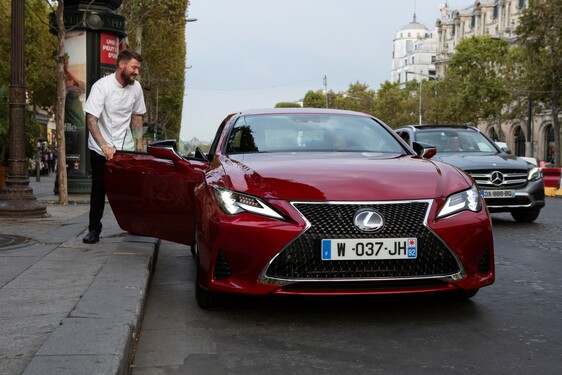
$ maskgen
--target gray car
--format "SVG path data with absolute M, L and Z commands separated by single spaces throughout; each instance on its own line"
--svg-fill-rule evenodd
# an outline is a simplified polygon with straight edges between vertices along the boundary
M 544 183 L 541 169 L 525 160 L 506 153 L 494 142 L 476 128 L 462 125 L 408 125 L 395 130 L 407 143 L 418 142 L 429 148 L 435 147 L 438 153 L 432 158 L 449 163 L 470 174 L 476 181 L 490 212 L 510 212 L 513 218 L 519 222 L 532 222 L 538 217 L 545 204 Z

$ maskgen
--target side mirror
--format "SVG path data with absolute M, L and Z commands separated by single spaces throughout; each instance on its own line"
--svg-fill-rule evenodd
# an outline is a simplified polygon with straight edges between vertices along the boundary
M 429 159 L 436 155 L 437 151 L 436 147 L 432 145 L 420 142 L 413 141 L 415 142 L 412 143 L 412 147 L 418 156 L 423 157 L 421 158 Z
M 157 158 L 169 160 L 176 162 L 180 160 L 183 160 L 181 156 L 176 152 L 175 147 L 175 141 L 161 141 L 148 145 L 147 152 L 151 155 Z
M 195 158 L 203 160 L 208 161 L 208 158 L 202 150 L 198 147 L 197 146 L 195 152 L 194 156 Z
M 505 153 L 510 154 L 511 154 L 512 151 L 507 147 L 500 147 L 500 150 Z

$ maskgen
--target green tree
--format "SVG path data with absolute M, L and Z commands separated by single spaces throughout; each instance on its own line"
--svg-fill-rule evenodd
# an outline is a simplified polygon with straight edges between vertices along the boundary
M 26 87 L 30 104 L 46 108 L 51 108 L 55 105 L 56 85 L 56 37 L 49 33 L 48 16 L 50 9 L 48 3 L 44 0 L 25 0 L 26 4 L 25 21 L 25 73 Z M 11 49 L 11 0 L 0 0 L 0 46 L 0 83 L 9 84 L 11 71 L 11 59 L 9 58 Z
M 406 82 L 402 90 L 399 82 L 391 83 L 387 80 L 381 85 L 377 94 L 377 98 L 374 104 L 374 116 L 383 121 L 393 128 L 409 124 L 417 124 L 418 120 L 418 101 L 419 83 L 415 80 Z
M 275 108 L 299 108 L 302 106 L 298 103 L 294 102 L 280 102 L 275 105 Z
M 303 103 L 303 107 L 314 108 L 325 108 L 326 106 L 326 97 L 323 91 L 319 90 L 315 91 L 309 90 L 305 95 Z
M 152 1 L 140 0 L 124 0 L 120 9 L 121 13 L 129 19 L 129 41 L 133 43 L 132 48 L 143 55 L 144 59 L 141 71 L 141 79 L 145 92 L 145 98 L 147 105 L 147 114 L 145 121 L 151 124 L 157 123 L 163 131 L 166 138 L 179 138 L 183 101 L 186 51 L 185 34 L 185 16 L 189 1 L 185 0 Z M 149 40 L 151 43 L 142 43 Z
M 445 102 L 440 100 L 442 117 L 445 122 L 471 123 L 475 124 L 480 120 L 499 121 L 503 109 L 508 103 L 510 96 L 505 81 L 505 75 L 503 69 L 507 61 L 509 46 L 507 42 L 492 38 L 486 35 L 463 39 L 457 46 L 456 52 L 451 59 L 444 79 L 439 83 L 439 96 L 448 98 Z
M 530 98 L 543 103 L 546 107 L 550 107 L 552 117 L 555 140 L 555 148 L 556 156 L 554 162 L 557 167 L 561 166 L 560 147 L 560 122 L 559 118 L 562 89 L 562 21 L 562 0 L 530 0 L 529 7 L 524 10 L 516 31 L 523 50 L 522 54 L 524 57 L 519 60 L 524 67 L 521 81 L 525 85 Z
M 346 92 L 340 93 L 337 94 L 335 100 L 335 107 L 337 108 L 373 114 L 374 110 L 374 105 L 376 97 L 376 91 L 368 88 L 370 87 L 366 84 L 357 82 L 350 84 Z

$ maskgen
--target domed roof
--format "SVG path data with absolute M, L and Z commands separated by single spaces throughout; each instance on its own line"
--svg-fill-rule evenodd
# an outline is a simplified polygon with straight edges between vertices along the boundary
M 407 25 L 403 27 L 400 31 L 409 30 L 422 30 L 429 31 L 429 29 L 425 26 L 424 25 L 417 22 L 416 20 L 416 16 L 414 13 L 413 20 L 413 21 Z

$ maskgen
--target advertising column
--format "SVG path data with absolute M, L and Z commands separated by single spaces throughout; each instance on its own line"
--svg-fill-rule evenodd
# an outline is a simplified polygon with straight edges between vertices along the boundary
M 57 162 L 66 162 L 67 174 L 67 186 L 69 194 L 88 194 L 91 189 L 91 177 L 88 145 L 88 131 L 83 108 L 88 94 L 93 84 L 100 78 L 115 71 L 116 61 L 119 50 L 119 41 L 126 36 L 126 19 L 115 11 L 120 7 L 122 0 L 65 0 L 64 5 L 64 20 L 65 26 L 68 31 L 65 35 L 65 55 L 64 66 L 66 78 L 66 93 L 64 121 L 64 127 L 66 142 L 66 160 Z M 53 12 L 50 17 L 51 25 L 56 25 L 56 19 Z M 55 184 L 55 193 L 58 193 L 58 180 Z

